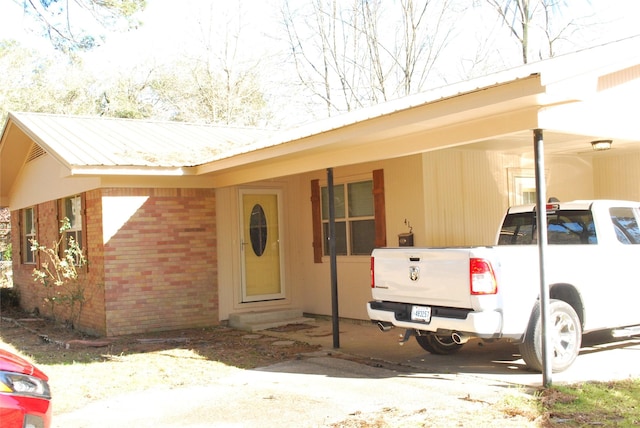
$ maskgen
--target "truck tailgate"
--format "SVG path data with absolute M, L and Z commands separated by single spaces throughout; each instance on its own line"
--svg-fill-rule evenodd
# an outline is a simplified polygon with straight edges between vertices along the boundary
M 373 250 L 372 259 L 375 284 L 372 290 L 372 295 L 375 300 L 415 303 L 436 306 L 463 308 L 471 308 L 469 263 L 472 251 L 468 248 L 382 248 Z

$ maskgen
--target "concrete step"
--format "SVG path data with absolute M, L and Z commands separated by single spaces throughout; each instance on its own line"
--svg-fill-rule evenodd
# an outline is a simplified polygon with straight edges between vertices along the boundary
M 316 321 L 312 318 L 304 317 L 301 309 L 280 309 L 276 310 L 258 311 L 250 312 L 229 314 L 229 325 L 230 327 L 251 332 L 293 324 L 300 324 Z

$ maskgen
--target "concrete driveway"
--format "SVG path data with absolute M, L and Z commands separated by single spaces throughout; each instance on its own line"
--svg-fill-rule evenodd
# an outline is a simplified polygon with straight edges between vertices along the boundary
M 210 386 L 154 390 L 124 395 L 97 402 L 71 413 L 55 416 L 53 428 L 100 428 L 125 426 L 148 427 L 244 427 L 421 426 L 427 421 L 432 426 L 465 426 L 471 419 L 476 426 L 537 426 L 536 422 L 520 417 L 507 417 L 496 409 L 496 404 L 507 395 L 525 395 L 542 382 L 542 374 L 527 371 L 514 346 L 507 343 L 482 343 L 471 341 L 455 356 L 428 355 L 413 339 L 402 346 L 398 345 L 399 330 L 382 334 L 374 325 L 344 322 L 340 324 L 340 350 L 333 349 L 332 324 L 325 320 L 317 320 L 313 327 L 289 332 L 260 332 L 274 337 L 274 341 L 301 340 L 322 346 L 323 350 L 296 360 L 255 370 L 237 370 Z M 568 371 L 552 375 L 555 383 L 640 377 L 640 340 L 612 341 L 594 336 L 588 338 L 575 364 Z
M 504 341 L 486 342 L 471 339 L 457 354 L 449 356 L 432 355 L 423 350 L 412 337 L 405 345 L 399 345 L 399 339 L 405 330 L 393 329 L 388 332 L 382 332 L 371 323 L 358 323 L 340 322 L 340 352 L 408 367 L 420 373 L 456 373 L 514 385 L 537 387 L 542 386 L 542 374 L 529 371 L 520 356 L 517 346 Z M 579 357 L 569 369 L 561 373 L 552 373 L 553 384 L 574 383 L 583 381 L 614 380 L 640 376 L 640 336 L 624 340 L 614 339 L 605 332 L 585 335 Z M 332 325 L 330 321 L 318 319 L 316 328 L 287 333 L 287 337 L 320 345 L 327 349 L 331 349 L 333 344 Z

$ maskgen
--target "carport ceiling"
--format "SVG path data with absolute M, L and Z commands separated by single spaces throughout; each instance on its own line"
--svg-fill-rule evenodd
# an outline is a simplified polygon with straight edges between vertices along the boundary
M 613 153 L 627 152 L 633 150 L 637 151 L 640 147 L 640 142 L 632 140 L 612 138 L 599 135 L 578 135 L 546 130 L 543 131 L 545 154 L 550 155 L 589 155 L 602 154 L 593 150 L 591 146 L 591 141 L 603 139 L 612 139 L 612 149 L 608 152 Z M 459 147 L 466 149 L 488 151 L 498 151 L 510 154 L 519 155 L 533 154 L 533 135 L 532 131 L 529 130 L 516 133 L 510 135 L 493 138 Z

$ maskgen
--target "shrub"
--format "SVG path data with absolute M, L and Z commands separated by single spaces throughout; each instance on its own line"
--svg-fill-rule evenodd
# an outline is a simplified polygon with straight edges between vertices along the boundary
M 13 288 L 4 287 L 0 287 L 0 310 L 4 310 L 15 309 L 19 308 L 19 294 L 17 290 Z
M 69 317 L 64 321 L 69 322 L 72 327 L 76 327 L 87 298 L 85 294 L 86 284 L 83 277 L 79 275 L 79 271 L 87 262 L 82 250 L 77 242 L 71 237 L 67 238 L 65 232 L 71 228 L 69 218 L 63 218 L 60 230 L 60 238 L 49 247 L 39 244 L 35 239 L 31 240 L 32 250 L 40 255 L 40 268 L 35 268 L 32 275 L 35 281 L 39 282 L 45 289 L 46 294 L 44 301 L 49 307 L 51 314 L 56 321 L 60 321 L 59 307 L 61 306 L 66 309 L 65 315 Z

